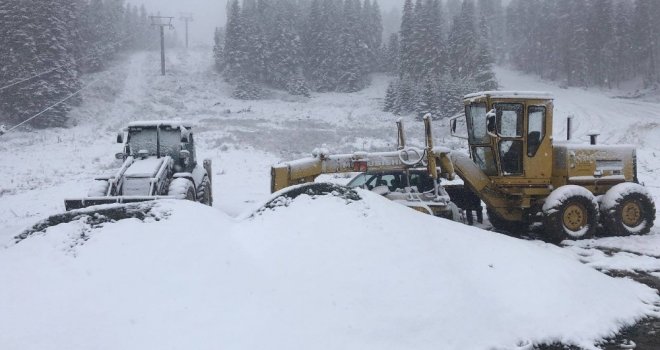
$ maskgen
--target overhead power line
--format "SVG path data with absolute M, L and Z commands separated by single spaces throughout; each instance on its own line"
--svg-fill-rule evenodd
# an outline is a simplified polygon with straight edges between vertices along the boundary
M 35 75 L 24 78 L 20 78 L 16 81 L 0 88 L 0 92 L 1 91 L 6 89 L 23 83 L 34 79 L 55 71 L 61 68 L 69 66 L 87 58 L 97 55 L 101 53 L 110 49 L 116 45 L 120 44 L 138 35 L 140 33 L 135 33 L 119 41 L 111 43 L 105 48 L 91 53 L 85 56 L 75 59 L 68 63 L 60 65 L 46 71 L 39 73 Z
M 7 133 L 12 131 L 25 124 L 41 116 L 50 110 L 67 101 L 76 96 L 88 88 L 100 81 L 104 79 L 104 77 L 100 76 L 76 91 L 69 95 L 65 98 L 51 105 L 45 109 L 38 113 L 26 119 L 20 123 L 8 129 L 4 125 L 0 125 L 0 136 Z M 147 47 L 148 50 L 155 46 L 155 43 Z

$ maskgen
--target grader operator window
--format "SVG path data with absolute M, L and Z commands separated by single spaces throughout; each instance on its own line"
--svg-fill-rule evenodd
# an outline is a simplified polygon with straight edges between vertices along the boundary
M 494 105 L 496 110 L 498 134 L 503 137 L 521 137 L 523 124 L 522 122 L 523 108 L 523 104 L 508 104 L 500 103 Z
M 486 144 L 489 140 L 487 130 L 487 108 L 485 103 L 477 103 L 466 106 L 466 115 L 468 120 L 469 138 L 470 144 Z
M 523 144 L 522 141 L 516 140 L 504 140 L 500 142 L 500 152 L 501 166 L 503 175 L 518 175 L 523 173 L 522 168 L 522 148 Z
M 528 125 L 527 148 L 527 153 L 528 157 L 534 157 L 536 154 L 545 136 L 545 132 L 544 128 L 546 108 L 543 106 L 528 106 Z
M 485 174 L 489 176 L 497 176 L 498 172 L 493 154 L 492 147 L 473 147 L 473 153 L 474 161 Z

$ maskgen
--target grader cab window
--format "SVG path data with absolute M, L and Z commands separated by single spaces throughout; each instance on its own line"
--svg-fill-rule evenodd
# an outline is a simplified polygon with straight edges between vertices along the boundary
M 497 176 L 498 172 L 495 162 L 493 152 L 491 147 L 473 147 L 473 155 L 474 161 L 485 174 L 489 176 Z
M 504 140 L 500 142 L 500 153 L 501 167 L 503 175 L 518 175 L 523 173 L 522 168 L 522 145 L 523 145 L 522 141 L 516 140 Z
M 496 110 L 498 134 L 503 137 L 522 137 L 522 128 L 523 104 L 508 104 L 500 103 L 495 105 L 495 110 Z
M 528 109 L 528 125 L 527 148 L 527 153 L 528 157 L 534 157 L 536 154 L 545 136 L 545 132 L 544 128 L 546 108 L 543 106 L 530 106 Z
M 466 106 L 466 114 L 468 121 L 468 126 L 469 142 L 472 144 L 483 144 L 488 143 L 487 122 L 487 108 L 485 103 L 477 103 Z

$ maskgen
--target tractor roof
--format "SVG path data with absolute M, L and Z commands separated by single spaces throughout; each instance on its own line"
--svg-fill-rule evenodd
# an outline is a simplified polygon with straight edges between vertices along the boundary
M 492 98 L 513 99 L 522 99 L 551 100 L 555 98 L 551 93 L 547 92 L 531 91 L 483 91 L 476 93 L 465 95 L 463 99 L 468 100 L 481 98 L 488 97 Z
M 193 126 L 190 122 L 167 120 L 152 120 L 148 121 L 135 121 L 128 124 L 128 127 L 155 127 L 159 125 L 162 126 L 168 126 L 172 128 L 178 128 L 182 127 L 188 129 L 189 129 Z

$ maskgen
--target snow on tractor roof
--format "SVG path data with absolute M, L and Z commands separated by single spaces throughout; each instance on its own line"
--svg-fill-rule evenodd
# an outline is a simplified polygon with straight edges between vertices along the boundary
M 483 91 L 475 93 L 466 95 L 465 94 L 464 99 L 471 99 L 488 96 L 492 98 L 533 99 L 554 99 L 554 97 L 551 93 L 547 92 L 533 91 Z
M 128 127 L 155 127 L 158 125 L 165 126 L 169 126 L 173 128 L 181 127 L 188 128 L 192 128 L 192 123 L 188 122 L 172 120 L 149 120 L 147 121 L 136 121 L 128 123 Z

